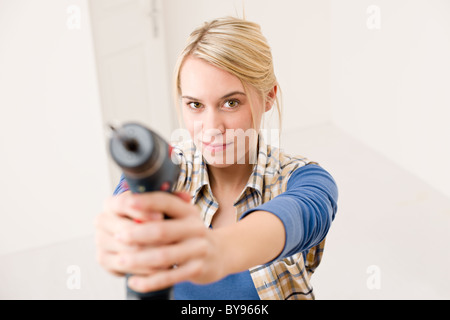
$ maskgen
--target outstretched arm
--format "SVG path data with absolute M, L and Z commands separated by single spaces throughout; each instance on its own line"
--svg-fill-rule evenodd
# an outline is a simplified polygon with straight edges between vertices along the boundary
M 143 292 L 157 290 L 184 281 L 190 281 L 196 283 L 211 283 L 231 274 L 246 270 L 253 266 L 266 263 L 278 258 L 302 251 L 320 241 L 324 237 L 335 214 L 337 193 L 334 183 L 318 166 L 317 172 L 297 171 L 291 177 L 286 192 L 267 203 L 246 213 L 243 219 L 233 225 L 213 230 L 205 228 L 201 220 L 198 207 L 189 203 L 189 197 L 185 194 L 174 195 L 162 192 L 134 195 L 128 193 L 109 199 L 105 204 L 105 211 L 97 218 L 98 259 L 105 268 L 116 274 L 133 273 L 129 285 L 131 289 Z M 130 223 L 130 219 L 142 221 L 140 224 Z M 164 220 L 162 212 L 173 219 Z

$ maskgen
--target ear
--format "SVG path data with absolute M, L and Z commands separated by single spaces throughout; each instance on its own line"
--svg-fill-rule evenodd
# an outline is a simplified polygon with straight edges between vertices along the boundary
M 271 110 L 275 102 L 276 97 L 277 95 L 278 87 L 276 86 L 274 86 L 269 92 L 266 97 L 266 101 L 265 112 L 267 112 Z

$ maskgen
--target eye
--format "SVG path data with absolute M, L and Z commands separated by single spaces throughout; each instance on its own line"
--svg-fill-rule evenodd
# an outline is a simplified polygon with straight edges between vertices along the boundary
M 195 109 L 200 109 L 202 107 L 201 103 L 197 102 L 190 102 L 187 104 L 190 108 Z
M 239 101 L 237 100 L 230 100 L 225 102 L 224 107 L 230 109 L 234 109 L 238 107 L 239 105 Z

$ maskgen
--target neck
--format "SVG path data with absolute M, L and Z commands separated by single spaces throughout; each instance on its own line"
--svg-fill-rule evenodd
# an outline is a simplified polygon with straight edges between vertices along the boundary
M 247 183 L 250 176 L 252 172 L 254 165 L 250 164 L 237 164 L 224 168 L 219 168 L 208 165 L 208 172 L 210 183 L 212 189 L 219 192 L 234 193 L 238 193 L 242 191 L 244 187 Z

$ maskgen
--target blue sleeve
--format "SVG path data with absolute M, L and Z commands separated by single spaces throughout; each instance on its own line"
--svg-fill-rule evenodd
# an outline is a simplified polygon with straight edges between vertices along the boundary
M 128 184 L 127 183 L 125 179 L 125 177 L 122 173 L 120 180 L 113 193 L 114 196 L 118 195 L 124 192 L 129 190 Z
M 286 239 L 285 240 L 285 246 L 282 252 L 276 259 L 288 257 L 296 253 L 307 250 L 319 244 L 326 236 L 334 219 L 337 209 L 338 189 L 333 177 L 325 170 L 320 166 L 312 164 L 296 169 L 292 174 L 288 182 L 286 191 L 273 199 L 263 204 L 244 213 L 242 218 L 255 211 L 267 211 L 272 213 L 278 217 L 282 222 L 285 228 Z

